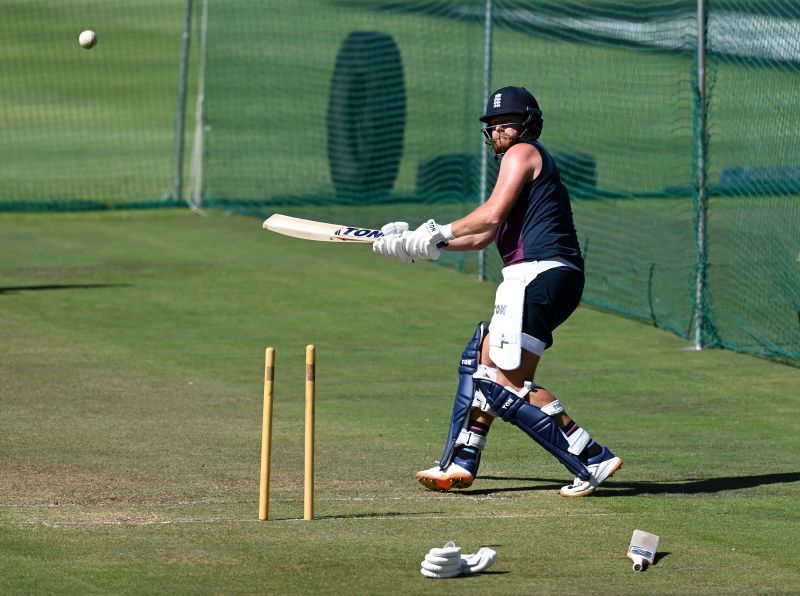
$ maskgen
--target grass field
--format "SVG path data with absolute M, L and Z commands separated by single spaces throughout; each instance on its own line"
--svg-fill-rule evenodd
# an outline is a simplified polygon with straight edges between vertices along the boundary
M 800 533 L 800 432 L 800 370 L 725 351 L 692 352 L 672 334 L 582 306 L 557 334 L 555 347 L 544 358 L 537 381 L 560 396 L 577 419 L 625 460 L 625 467 L 592 498 L 566 501 L 555 493 L 570 475 L 515 428 L 499 424 L 492 430 L 480 478 L 470 490 L 448 495 L 423 492 L 412 476 L 440 455 L 461 351 L 476 321 L 487 316 L 494 289 L 449 269 L 426 264 L 411 267 L 375 258 L 368 249 L 303 242 L 261 232 L 258 220 L 215 213 L 205 219 L 177 210 L 58 215 L 3 215 L 0 219 L 0 548 L 0 593 L 518 594 L 579 592 L 602 594 L 723 594 L 796 592 L 800 566 L 790 537 Z M 302 406 L 304 346 L 317 344 L 317 520 L 302 522 Z M 277 347 L 272 522 L 258 523 L 257 510 L 263 356 L 266 345 Z M 452 539 L 469 552 L 491 544 L 499 558 L 488 574 L 447 582 L 426 581 L 417 570 L 425 552 Z M 660 559 L 647 573 L 634 574 L 624 552 L 636 527 L 661 535 Z

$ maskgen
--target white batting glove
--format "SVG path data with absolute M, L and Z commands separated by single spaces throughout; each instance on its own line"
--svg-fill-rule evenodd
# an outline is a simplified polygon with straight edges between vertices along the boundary
M 439 226 L 432 218 L 414 231 L 404 236 L 405 244 L 405 249 L 412 259 L 421 258 L 435 260 L 439 258 L 442 249 L 448 242 L 454 238 L 450 224 L 443 226 Z
M 485 570 L 495 562 L 497 553 L 492 549 L 488 547 L 482 547 L 476 553 L 464 555 L 461 555 L 461 572 L 464 574 L 475 574 Z
M 380 231 L 385 235 L 391 235 L 395 234 L 400 235 L 409 230 L 409 224 L 406 222 L 399 221 L 401 222 L 392 222 L 388 223 L 381 227 Z
M 393 222 L 384 225 L 381 229 L 383 236 L 376 241 L 372 245 L 373 252 L 382 256 L 393 257 L 407 264 L 414 263 L 413 259 L 408 253 L 405 247 L 404 238 L 408 233 L 409 225 L 405 222 Z

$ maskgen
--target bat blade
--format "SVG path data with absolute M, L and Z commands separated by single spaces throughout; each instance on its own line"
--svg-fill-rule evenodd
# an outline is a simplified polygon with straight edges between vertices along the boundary
M 633 534 L 627 555 L 633 562 L 633 569 L 636 571 L 642 571 L 649 564 L 653 563 L 659 542 L 659 536 L 643 531 L 636 529 Z
M 274 214 L 263 222 L 262 228 L 284 235 L 307 240 L 318 241 L 372 243 L 384 235 L 379 230 L 354 226 L 346 226 L 292 217 L 280 214 Z

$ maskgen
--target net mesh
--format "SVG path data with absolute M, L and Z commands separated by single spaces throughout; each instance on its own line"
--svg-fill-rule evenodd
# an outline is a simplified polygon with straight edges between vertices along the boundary
M 183 5 L 180 1 L 145 0 L 124 4 L 85 0 L 46 1 L 42 0 L 14 0 L 3 3 L 0 31 L 3 41 L 0 56 L 3 90 L 0 97 L 0 199 L 7 205 L 12 201 L 20 208 L 65 208 L 161 198 L 170 193 L 174 166 L 176 90 L 181 44 Z M 84 28 L 98 31 L 98 45 L 89 51 L 78 45 L 78 36 Z
M 698 193 L 700 139 L 697 67 L 697 9 L 695 1 L 492 1 L 491 89 L 521 84 L 532 90 L 544 112 L 543 145 L 554 155 L 572 195 L 576 224 L 587 264 L 586 302 L 694 338 L 698 272 L 705 291 L 702 314 L 703 342 L 800 364 L 800 109 L 800 4 L 765 0 L 709 0 L 707 36 L 707 155 L 702 168 L 707 180 L 707 210 Z M 311 0 L 208 2 L 202 131 L 202 205 L 268 216 L 272 211 L 336 223 L 371 226 L 402 219 L 417 225 L 430 216 L 444 223 L 466 214 L 487 194 L 481 187 L 482 141 L 477 118 L 484 106 L 485 0 L 365 1 Z M 123 206 L 168 195 L 172 189 L 175 106 L 183 1 L 139 2 L 123 8 L 90 1 L 67 0 L 56 5 L 39 1 L 12 2 L 0 29 L 11 42 L 0 58 L 11 83 L 0 99 L 0 166 L 3 174 L 0 207 L 95 203 Z M 476 275 L 477 254 L 445 254 L 444 263 Z M 101 32 L 98 48 L 86 53 L 72 38 L 89 26 Z M 486 254 L 486 277 L 497 281 L 502 264 L 491 247 Z M 195 89 L 198 44 L 194 43 L 189 90 Z M 489 191 L 499 164 L 488 159 Z M 709 249 L 698 252 L 699 224 Z M 80 21 L 91 5 L 93 24 Z M 192 122 L 194 101 L 189 97 L 187 122 Z M 195 24 L 204 2 L 195 0 Z

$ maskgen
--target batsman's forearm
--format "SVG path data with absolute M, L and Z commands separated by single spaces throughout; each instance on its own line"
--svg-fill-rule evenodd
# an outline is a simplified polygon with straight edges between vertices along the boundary
M 479 250 L 486 247 L 493 241 L 494 235 L 493 231 L 492 231 L 481 234 L 473 234 L 452 239 L 445 248 L 445 250 L 457 252 L 460 251 Z
M 451 223 L 453 234 L 458 238 L 464 236 L 489 234 L 493 234 L 498 225 L 500 224 L 505 214 L 493 204 L 484 203 L 467 215 Z

